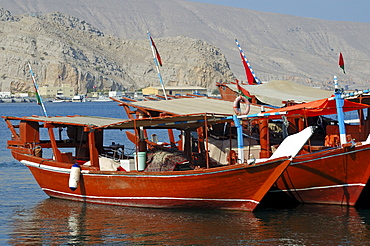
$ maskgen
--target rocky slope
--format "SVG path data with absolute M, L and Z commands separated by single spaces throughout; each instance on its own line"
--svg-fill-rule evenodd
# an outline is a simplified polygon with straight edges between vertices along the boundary
M 52 13 L 43 15 L 37 14 L 17 16 L 12 16 L 9 11 L 1 10 L 0 15 L 1 24 L 0 29 L 0 90 L 5 91 L 29 91 L 32 84 L 27 64 L 30 63 L 40 85 L 59 86 L 63 84 L 72 84 L 78 93 L 85 93 L 94 87 L 103 90 L 132 90 L 151 85 L 159 85 L 158 77 L 148 39 L 138 40 L 125 40 L 110 35 L 106 35 L 83 20 L 60 13 Z M 182 37 L 155 39 L 156 45 L 160 52 L 163 61 L 162 74 L 166 85 L 197 85 L 205 87 L 214 87 L 214 81 L 229 81 L 234 79 L 233 75 L 225 58 L 221 53 L 219 49 L 200 40 Z
M 368 87 L 370 62 L 370 23 L 363 23 L 331 21 L 262 12 L 182 0 L 110 0 L 108 5 L 107 1 L 89 0 L 29 0 L 2 0 L 0 5 L 15 14 L 22 14 L 34 12 L 48 13 L 57 11 L 74 16 L 86 21 L 105 33 L 114 35 L 124 39 L 135 40 L 143 40 L 146 36 L 146 31 L 150 30 L 156 39 L 161 38 L 183 36 L 202 40 L 219 48 L 226 57 L 235 76 L 241 80 L 245 79 L 244 71 L 234 39 L 238 39 L 256 73 L 262 81 L 289 79 L 314 86 L 331 87 L 333 75 L 338 75 L 339 82 L 358 89 Z M 338 66 L 339 51 L 343 53 L 345 61 L 346 75 L 342 72 Z

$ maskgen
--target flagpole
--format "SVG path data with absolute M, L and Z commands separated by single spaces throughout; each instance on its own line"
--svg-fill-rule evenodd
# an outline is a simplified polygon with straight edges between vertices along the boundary
M 156 56 L 154 45 L 150 35 L 149 31 L 147 31 L 148 37 L 150 43 L 153 56 L 154 62 L 156 66 L 157 72 L 160 82 L 164 95 L 166 100 L 168 100 L 166 93 L 164 84 L 162 78 L 159 68 L 158 60 Z
M 28 63 L 29 68 L 31 75 L 35 91 L 36 95 L 36 98 L 39 105 L 41 105 L 42 108 L 44 113 L 45 117 L 48 117 L 45 107 L 39 92 L 38 86 L 35 79 L 33 71 L 32 71 L 30 63 Z
M 249 62 L 240 45 L 237 39 L 235 39 L 235 41 L 238 47 L 240 52 L 242 55 L 244 59 L 254 78 L 258 85 L 259 84 L 262 82 L 257 78 L 257 77 L 254 72 L 250 64 L 249 63 Z

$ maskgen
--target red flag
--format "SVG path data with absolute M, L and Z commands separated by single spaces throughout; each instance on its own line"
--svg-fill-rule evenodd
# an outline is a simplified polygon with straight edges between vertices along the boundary
M 249 85 L 255 84 L 255 80 L 253 75 L 249 68 L 248 64 L 246 62 L 242 53 L 240 51 L 240 57 L 241 55 L 242 62 L 244 66 L 246 73 L 247 80 Z
M 342 54 L 343 53 L 340 53 L 339 58 L 339 66 L 343 69 L 344 75 L 345 73 L 344 64 L 344 60 Z
M 162 66 L 162 63 L 160 55 L 151 36 L 150 35 L 150 39 L 153 46 L 155 50 L 157 60 L 160 66 Z
M 250 91 L 248 91 L 240 86 L 239 83 L 239 82 L 237 79 L 236 82 L 237 89 L 239 93 L 240 94 L 245 97 L 249 99 L 252 97 L 249 92 Z

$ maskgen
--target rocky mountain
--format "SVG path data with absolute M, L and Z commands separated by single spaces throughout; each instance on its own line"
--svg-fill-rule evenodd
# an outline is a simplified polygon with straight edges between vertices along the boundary
M 84 20 L 108 35 L 113 35 L 134 42 L 145 42 L 146 33 L 149 29 L 155 38 L 158 47 L 169 37 L 182 41 L 185 37 L 205 42 L 220 48 L 219 52 L 225 55 L 233 74 L 240 80 L 245 80 L 244 71 L 234 39 L 238 39 L 258 77 L 263 81 L 276 80 L 292 80 L 305 84 L 327 88 L 331 88 L 333 75 L 338 75 L 339 82 L 343 85 L 348 85 L 352 89 L 368 88 L 370 61 L 370 23 L 363 23 L 331 21 L 262 12 L 209 4 L 205 4 L 182 0 L 110 0 L 109 2 L 93 0 L 20 0 L 2 0 L 1 6 L 15 14 L 43 14 L 58 11 Z M 188 59 L 183 58 L 186 51 L 180 53 L 178 62 L 162 68 L 164 80 L 173 81 L 168 76 L 179 67 L 188 64 Z M 338 56 L 342 51 L 345 61 L 346 75 L 341 71 L 338 65 Z M 160 47 L 161 53 L 165 52 L 171 54 L 178 49 L 185 49 L 180 42 L 173 45 L 174 50 Z M 216 82 L 225 79 L 225 77 L 213 77 L 206 84 L 210 86 Z M 137 83 L 143 83 L 137 79 L 141 76 L 130 76 Z M 187 80 L 191 84 L 202 82 L 194 80 Z M 177 79 L 175 83 L 184 83 Z M 141 73 L 145 73 L 142 69 L 138 69 Z M 224 74 L 229 78 L 233 76 Z
M 83 20 L 60 13 L 53 13 L 42 15 L 38 14 L 14 16 L 8 11 L 2 10 L 0 14 L 1 23 L 0 28 L 0 84 L 3 91 L 11 90 L 12 92 L 29 91 L 32 83 L 28 67 L 29 62 L 33 71 L 36 75 L 39 86 L 60 86 L 64 84 L 73 85 L 78 93 L 85 93 L 94 87 L 101 90 L 126 90 L 130 91 L 150 85 L 160 85 L 155 67 L 149 40 L 125 40 L 110 35 L 106 35 Z M 167 85 L 198 85 L 204 87 L 212 87 L 215 81 L 229 81 L 234 79 L 233 75 L 224 56 L 219 49 L 200 40 L 182 37 L 155 39 L 164 64 L 162 74 Z

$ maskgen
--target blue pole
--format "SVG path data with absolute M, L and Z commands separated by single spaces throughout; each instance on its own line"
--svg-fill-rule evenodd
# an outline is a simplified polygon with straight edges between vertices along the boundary
M 242 120 L 238 119 L 237 115 L 233 115 L 233 120 L 235 125 L 237 129 L 237 134 L 238 152 L 238 162 L 239 164 L 244 163 L 244 146 L 243 135 L 242 126 L 240 121 Z
M 338 121 L 339 130 L 341 146 L 342 145 L 346 143 L 347 143 L 346 136 L 346 132 L 344 120 L 343 105 L 344 107 L 344 100 L 342 97 L 342 90 L 338 88 L 338 85 L 336 76 L 334 76 L 334 80 L 336 87 L 334 93 L 335 98 L 336 102 L 337 115 Z

